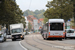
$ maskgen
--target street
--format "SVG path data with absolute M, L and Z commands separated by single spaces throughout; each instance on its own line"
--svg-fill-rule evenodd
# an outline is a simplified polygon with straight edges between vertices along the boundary
M 43 40 L 42 36 L 39 34 L 30 34 L 32 35 L 27 35 L 25 36 L 25 40 L 22 41 L 22 45 L 29 49 L 30 50 L 36 50 L 34 49 L 39 50 L 75 50 L 75 39 L 65 39 L 67 40 L 63 39 L 62 41 L 58 40 Z M 24 46 L 24 44 L 25 44 L 25 45 Z
M 0 50 L 25 50 L 20 46 L 19 41 L 21 40 L 13 41 L 11 39 L 7 39 L 7 41 L 2 43 L 1 41 L 0 44 Z
M 41 36 L 41 34 L 30 34 L 25 36 L 25 39 L 24 40 L 17 40 L 17 41 L 13 41 L 11 39 L 7 39 L 7 41 L 2 43 L 0 42 L 0 50 L 26 50 L 27 49 L 27 50 L 75 50 L 75 39 L 66 39 L 67 40 L 63 39 L 61 42 L 60 40 L 52 40 L 51 38 L 50 40 L 43 40 L 42 36 Z M 19 43 L 21 41 L 21 44 Z M 26 48 L 26 49 L 23 49 Z M 24 46 L 22 47 L 22 46 Z M 24 47 L 24 48 L 23 48 Z

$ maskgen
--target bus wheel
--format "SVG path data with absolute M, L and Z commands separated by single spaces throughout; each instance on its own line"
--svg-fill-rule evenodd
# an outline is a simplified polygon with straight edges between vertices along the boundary
M 42 35 L 42 36 L 45 41 L 44 35 Z
M 67 39 L 67 37 L 64 38 Z
M 48 40 L 47 36 L 47 34 L 45 39 Z
M 62 38 L 58 39 L 61 41 L 62 41 Z

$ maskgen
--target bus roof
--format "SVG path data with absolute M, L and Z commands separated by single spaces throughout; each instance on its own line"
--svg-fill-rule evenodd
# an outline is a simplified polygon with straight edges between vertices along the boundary
M 48 21 L 50 22 L 48 23 L 53 22 L 64 22 L 64 19 L 49 19 Z

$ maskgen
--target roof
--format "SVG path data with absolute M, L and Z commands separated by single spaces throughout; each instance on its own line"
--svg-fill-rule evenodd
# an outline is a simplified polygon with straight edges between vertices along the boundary
M 47 21 L 52 22 L 64 22 L 64 19 L 50 19 Z
M 41 18 L 38 20 L 42 21 L 45 19 Z
M 33 19 L 38 19 L 36 18 L 32 15 L 27 16 Z

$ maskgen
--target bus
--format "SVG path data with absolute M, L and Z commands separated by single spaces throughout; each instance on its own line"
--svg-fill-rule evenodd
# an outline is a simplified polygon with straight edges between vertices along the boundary
M 65 38 L 65 24 L 64 19 L 49 19 L 47 23 L 43 25 L 43 28 L 42 35 L 44 39 L 55 38 L 60 39 L 58 40 L 63 40 L 61 39 Z

